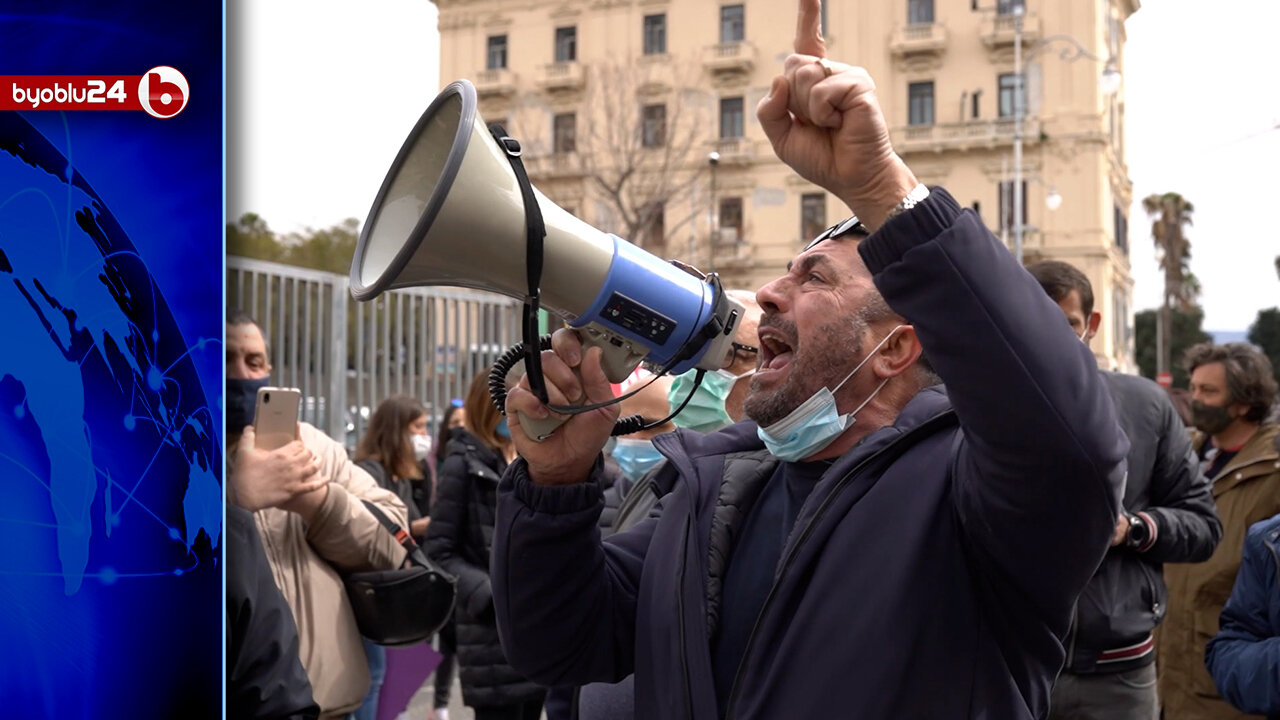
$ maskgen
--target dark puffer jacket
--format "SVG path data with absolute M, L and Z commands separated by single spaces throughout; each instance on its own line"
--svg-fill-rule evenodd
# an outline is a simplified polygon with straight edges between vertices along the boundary
M 495 519 L 497 485 L 506 463 L 499 455 L 470 433 L 458 429 L 449 443 L 438 477 L 439 485 L 425 542 L 427 553 L 458 579 L 455 615 L 457 623 L 457 651 L 464 702 L 469 706 L 486 708 L 508 706 L 542 697 L 544 689 L 529 681 L 508 665 L 499 642 L 494 615 L 489 574 L 489 562 Z

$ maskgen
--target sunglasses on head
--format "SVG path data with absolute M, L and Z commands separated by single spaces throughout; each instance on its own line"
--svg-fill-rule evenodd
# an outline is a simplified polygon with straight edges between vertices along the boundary
M 826 229 L 805 246 L 804 251 L 808 251 L 821 242 L 851 234 L 867 237 L 872 233 L 855 215 L 850 217 Z

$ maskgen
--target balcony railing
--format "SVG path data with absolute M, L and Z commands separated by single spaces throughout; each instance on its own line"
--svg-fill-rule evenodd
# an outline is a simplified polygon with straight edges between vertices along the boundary
M 1014 118 L 999 118 L 985 120 L 929 125 L 916 125 L 894 128 L 891 134 L 894 147 L 899 153 L 922 152 L 941 152 L 951 150 L 963 150 L 1012 144 L 1014 132 Z M 1031 120 L 1025 120 L 1023 136 L 1024 143 L 1035 143 L 1039 137 L 1039 127 Z
M 891 53 L 898 57 L 921 54 L 928 54 L 941 55 L 945 50 L 948 38 L 946 27 L 936 23 L 924 23 L 901 26 L 896 30 L 890 44 Z
M 537 81 L 538 85 L 542 90 L 550 92 L 576 90 L 581 90 L 585 84 L 585 75 L 582 65 L 576 62 L 558 62 L 545 65 L 541 68 Z
M 510 96 L 515 94 L 517 90 L 518 77 L 509 68 L 483 70 L 477 72 L 473 82 L 476 88 L 477 94 L 481 98 L 497 96 Z
M 530 179 L 534 181 L 556 178 L 567 178 L 580 177 L 585 173 L 582 160 L 578 153 L 574 152 L 567 153 L 553 153 L 534 155 L 527 154 L 522 157 Z
M 711 73 L 748 73 L 753 70 L 756 60 L 757 50 L 753 44 L 746 42 L 733 42 L 711 45 L 704 49 L 703 58 L 703 67 Z
M 728 268 L 743 269 L 753 265 L 755 258 L 755 246 L 739 233 L 738 227 L 723 227 L 718 230 L 715 245 L 715 264 L 718 271 Z
M 750 162 L 758 153 L 758 143 L 743 137 L 737 138 L 721 138 L 713 142 L 713 149 L 720 154 L 720 162 L 729 164 Z
M 989 49 L 993 50 L 1014 45 L 1015 40 L 1017 16 L 1010 14 L 1001 15 L 997 14 L 984 19 L 982 29 L 982 40 Z M 1027 14 L 1022 16 L 1024 51 L 1028 49 L 1031 43 L 1038 39 L 1041 33 L 1041 24 L 1040 17 L 1036 14 Z

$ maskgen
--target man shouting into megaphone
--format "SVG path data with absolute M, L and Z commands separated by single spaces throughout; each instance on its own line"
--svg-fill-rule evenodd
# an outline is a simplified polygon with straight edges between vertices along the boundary
M 926 189 L 894 151 L 868 72 L 825 58 L 818 0 L 801 0 L 795 49 L 756 112 L 778 156 L 799 174 L 841 198 L 857 216 L 821 234 L 788 265 L 786 273 L 758 290 L 760 363 L 744 407 L 750 419 L 708 436 L 684 430 L 654 440 L 682 479 L 648 520 L 602 543 L 595 523 L 602 507 L 599 456 L 618 413 L 616 404 L 574 416 L 544 443 L 529 441 L 515 412 L 542 419 L 551 412 L 529 392 L 527 378 L 508 395 L 507 409 L 519 454 L 501 483 L 492 568 L 495 611 L 508 660 L 532 679 L 549 686 L 615 680 L 634 672 L 637 718 L 855 718 L 873 720 L 1044 717 L 1075 599 L 1104 555 L 1115 527 L 1127 445 L 1091 355 L 1062 320 L 1062 313 L 979 220 L 941 188 Z M 597 348 L 584 351 L 575 333 L 560 331 L 542 361 L 552 405 L 611 398 Z

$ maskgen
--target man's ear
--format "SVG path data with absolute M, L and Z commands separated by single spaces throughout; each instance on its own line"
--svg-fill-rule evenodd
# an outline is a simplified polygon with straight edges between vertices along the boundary
M 923 350 L 912 325 L 902 324 L 884 344 L 873 363 L 876 374 L 883 379 L 899 375 L 914 367 Z
M 1086 342 L 1092 339 L 1097 334 L 1101 320 L 1101 313 L 1096 311 L 1090 314 L 1087 324 Z

